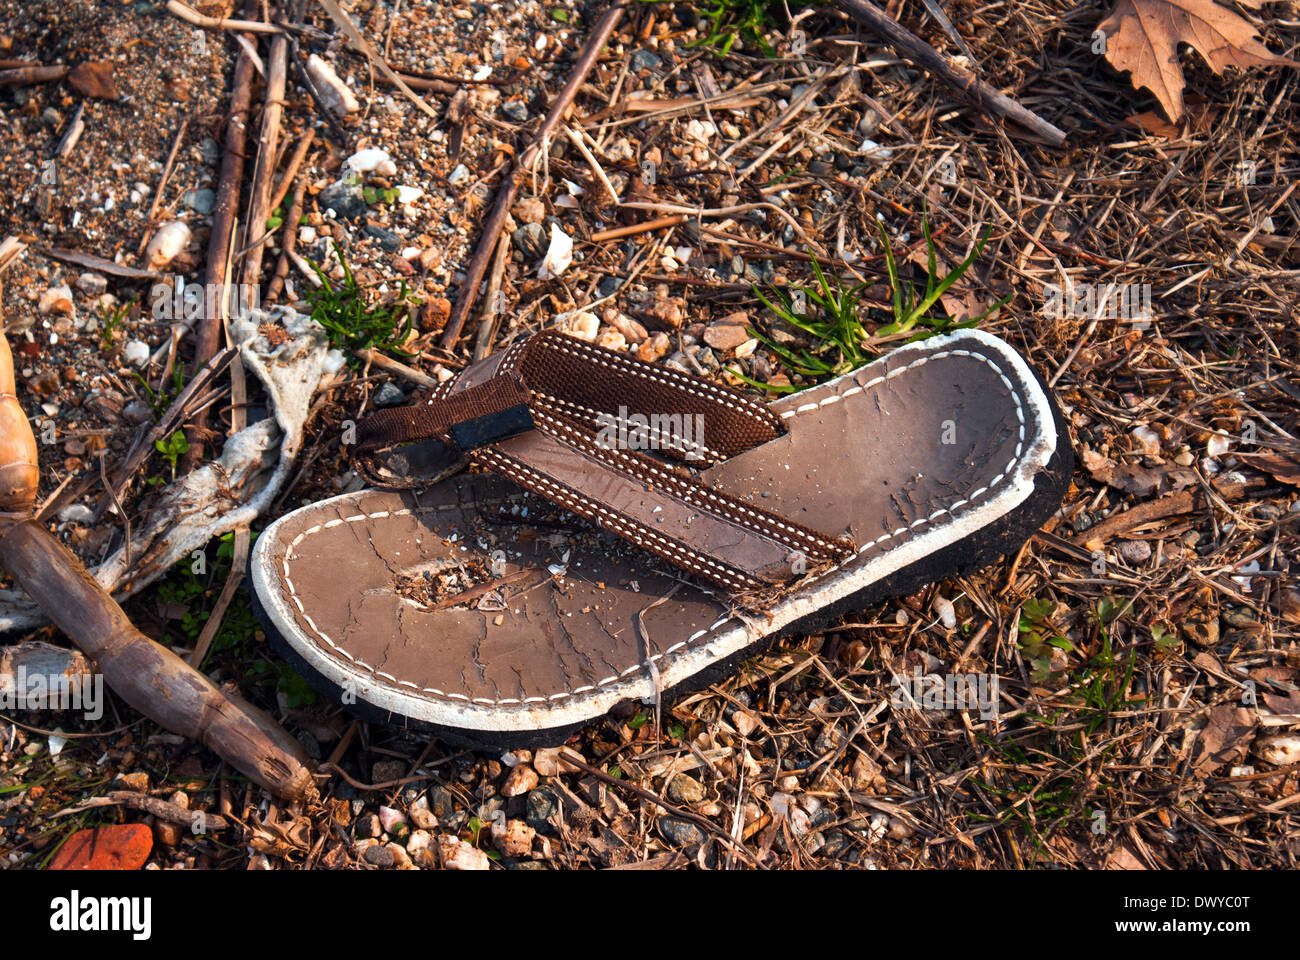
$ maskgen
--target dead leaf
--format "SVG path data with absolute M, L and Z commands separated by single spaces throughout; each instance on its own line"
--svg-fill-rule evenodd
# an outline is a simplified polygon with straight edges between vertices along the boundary
M 103 60 L 83 63 L 72 69 L 68 76 L 68 82 L 79 92 L 85 96 L 106 100 L 117 100 L 119 95 L 114 82 L 113 72 L 114 66 L 112 61 Z
M 1300 714 L 1300 689 L 1296 689 L 1296 675 L 1291 669 L 1278 666 L 1267 666 L 1250 672 L 1257 685 L 1257 693 L 1269 710 L 1277 714 Z
M 1166 120 L 1157 111 L 1147 111 L 1126 118 L 1125 123 L 1150 135 L 1171 139 L 1177 139 L 1181 133 L 1180 129 Z
M 1120 464 L 1085 447 L 1081 456 L 1082 463 L 1094 479 L 1116 489 L 1142 497 L 1157 493 L 1176 492 L 1196 483 L 1198 478 L 1192 469 L 1169 465 L 1146 467 L 1136 464 Z
M 1254 738 L 1255 718 L 1252 711 L 1244 707 L 1225 704 L 1211 708 L 1207 725 L 1201 733 L 1198 744 L 1199 750 L 1194 766 L 1195 775 L 1203 777 L 1210 775 L 1213 771 L 1229 763 L 1234 763 L 1244 759 Z
M 1211 0 L 1119 0 L 1110 16 L 1097 27 L 1106 36 L 1105 57 L 1118 70 L 1131 72 L 1132 86 L 1152 91 L 1172 123 L 1180 122 L 1185 114 L 1184 93 L 1185 80 L 1178 58 L 1178 44 L 1185 43 L 1197 50 L 1215 73 L 1220 75 L 1225 68 L 1276 65 L 1300 66 L 1290 59 L 1275 55 L 1256 38 L 1256 26 L 1232 10 Z M 1263 0 L 1239 0 L 1245 6 L 1258 10 Z
M 1243 454 L 1249 465 L 1269 474 L 1277 481 L 1295 486 L 1300 486 L 1300 462 L 1290 457 L 1270 454 Z
M 1112 850 L 1108 853 L 1103 864 L 1103 869 L 1114 870 L 1144 870 L 1148 869 L 1128 845 L 1121 842 Z

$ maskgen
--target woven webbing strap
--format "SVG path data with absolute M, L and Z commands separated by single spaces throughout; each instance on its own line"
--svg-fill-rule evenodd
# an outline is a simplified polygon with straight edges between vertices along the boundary
M 735 592 L 752 592 L 798 580 L 852 554 L 853 542 L 817 532 L 770 511 L 715 490 L 689 472 L 640 451 L 650 448 L 664 457 L 698 467 L 734 456 L 784 434 L 783 421 L 763 404 L 680 372 L 660 367 L 553 332 L 545 332 L 471 367 L 440 386 L 426 404 L 379 412 L 358 425 L 359 453 L 432 438 L 457 446 L 473 461 L 616 533 L 640 547 Z

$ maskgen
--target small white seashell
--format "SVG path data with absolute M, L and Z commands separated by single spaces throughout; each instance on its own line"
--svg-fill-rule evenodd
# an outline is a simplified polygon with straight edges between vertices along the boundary
M 191 229 L 182 221 L 174 220 L 163 224 L 156 233 L 146 249 L 146 262 L 149 269 L 157 270 L 167 265 L 186 247 L 191 237 Z

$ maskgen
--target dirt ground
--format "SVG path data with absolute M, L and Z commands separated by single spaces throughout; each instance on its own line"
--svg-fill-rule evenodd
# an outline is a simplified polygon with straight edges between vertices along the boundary
M 849 614 L 825 633 L 782 640 L 730 679 L 653 711 L 631 704 L 569 740 L 593 775 L 554 752 L 478 755 L 356 719 L 318 695 L 268 648 L 242 586 L 224 616 L 203 670 L 273 713 L 322 765 L 320 805 L 282 807 L 208 753 L 113 701 L 97 721 L 51 712 L 0 711 L 0 866 L 41 869 L 79 828 L 134 821 L 153 826 L 152 869 L 610 868 L 1295 867 L 1300 856 L 1300 595 L 1292 577 L 1300 535 L 1300 350 L 1298 346 L 1300 72 L 1285 66 L 1215 74 L 1185 49 L 1187 119 L 1175 125 L 1091 50 L 1102 8 L 1058 2 L 944 4 L 983 78 L 1068 134 L 1060 148 L 993 120 L 832 8 L 776 14 L 763 29 L 771 55 L 745 34 L 724 56 L 693 5 L 633 3 L 576 98 L 568 129 L 542 156 L 512 209 L 499 317 L 476 306 L 451 350 L 442 339 L 498 184 L 532 139 L 604 5 L 573 3 L 344 2 L 368 42 L 420 88 L 431 117 L 371 68 L 319 6 L 310 4 L 290 58 L 324 57 L 360 101 L 357 113 L 330 120 L 290 69 L 277 171 L 314 130 L 295 182 L 303 186 L 302 217 L 268 241 L 264 279 L 275 270 L 286 230 L 296 230 L 296 253 L 340 282 L 344 262 L 376 303 L 412 297 L 413 330 L 391 357 L 438 380 L 474 356 L 553 324 L 764 397 L 813 382 L 774 351 L 825 351 L 766 308 L 755 291 L 815 289 L 813 262 L 857 291 L 868 334 L 890 320 L 882 227 L 906 275 L 924 285 L 928 222 L 943 273 L 956 267 L 988 230 L 987 245 L 935 310 L 956 322 L 996 309 L 978 325 L 1013 342 L 1052 386 L 1079 463 L 1061 511 L 1021 550 L 981 572 Z M 93 77 L 0 85 L 0 233 L 28 244 L 0 276 L 22 407 L 55 441 L 40 446 L 42 518 L 92 567 L 145 525 L 163 489 L 189 466 L 179 446 L 154 451 L 111 505 L 104 480 L 182 388 L 195 344 L 152 308 L 153 282 L 68 259 L 68 251 L 139 269 L 161 224 L 180 220 L 190 233 L 165 271 L 198 282 L 205 267 L 237 46 L 229 32 L 197 30 L 157 2 L 0 2 L 0 59 L 50 65 L 108 61 Z M 354 356 L 313 408 L 299 465 L 274 514 L 361 484 L 340 442 L 344 422 L 422 389 L 392 368 Z M 210 544 L 201 575 L 182 564 L 125 603 L 140 630 L 185 655 L 193 648 L 232 569 L 233 540 Z M 912 709 L 898 703 L 894 678 L 914 671 L 999 677 L 1000 712 Z M 123 789 L 229 818 L 227 830 L 199 835 L 106 796 Z M 1296 56 L 1300 9 L 1284 2 L 1251 13 L 1271 51 Z M 887 5 L 906 27 L 951 56 L 962 53 L 920 2 Z M 538 278 L 553 223 L 574 240 L 574 263 L 557 278 Z M 332 192 L 348 159 L 371 147 L 387 152 L 340 205 Z M 279 302 L 310 312 L 314 278 L 291 260 Z M 232 425 L 232 401 L 224 389 L 208 411 L 208 443 L 218 446 Z M 1112 285 L 1129 297 L 1124 315 L 1079 306 Z M 263 110 L 261 77 L 253 82 L 248 171 Z M 50 626 L 4 638 L 68 643 Z M 85 129 L 65 158 L 58 147 L 78 116 Z M 662 216 L 679 222 L 604 237 Z M 202 14 L 241 16 L 216 0 Z

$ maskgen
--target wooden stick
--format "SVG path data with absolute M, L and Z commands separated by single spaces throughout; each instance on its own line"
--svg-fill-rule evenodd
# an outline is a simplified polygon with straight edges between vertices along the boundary
M 421 386 L 428 387 L 439 387 L 439 381 L 416 369 L 391 358 L 373 349 L 363 349 L 354 352 L 357 357 L 370 363 L 388 372 L 402 377 Z
M 0 71 L 0 85 L 17 84 L 25 85 L 62 79 L 71 69 L 65 65 L 59 65 L 49 66 L 37 64 Z
M 269 282 L 265 299 L 267 303 L 274 303 L 282 290 L 288 273 L 290 258 L 295 250 L 298 234 L 298 223 L 302 216 L 303 200 L 306 184 L 300 181 L 294 188 L 294 192 L 284 224 L 284 234 L 281 239 L 281 252 L 273 276 Z
M 260 284 L 261 270 L 266 244 L 260 241 L 266 236 L 266 224 L 274 206 L 271 201 L 272 184 L 286 85 L 288 42 L 284 35 L 272 38 L 259 141 L 241 247 L 252 245 L 243 260 L 242 282 L 250 286 Z
M 597 232 L 589 237 L 590 242 L 596 243 L 652 231 L 665 227 L 678 225 L 686 221 L 686 215 L 678 214 L 658 218 L 638 223 Z
M 453 348 L 477 297 L 478 291 L 511 207 L 523 181 L 541 152 L 549 143 L 551 137 L 595 63 L 626 8 L 626 0 L 616 0 L 602 15 L 593 28 L 587 44 L 564 86 L 556 97 L 533 141 L 518 160 L 498 191 L 496 202 L 485 224 L 475 253 L 466 271 L 466 276 L 441 341 L 442 346 L 449 351 Z
M 498 329 L 502 312 L 495 310 L 495 302 L 501 289 L 505 266 L 508 258 L 510 245 L 510 236 L 503 231 L 498 243 L 485 294 L 485 305 L 477 334 L 474 355 L 474 362 L 484 359 L 490 354 L 493 341 Z
M 178 0 L 169 0 L 165 8 L 175 16 L 193 25 L 207 29 L 236 31 L 248 33 L 283 34 L 282 28 L 273 24 L 257 21 L 217 18 L 204 15 Z
M 268 208 L 273 210 L 279 207 L 293 184 L 299 170 L 315 138 L 315 128 L 308 128 L 305 134 L 299 141 L 282 175 L 278 180 Z
M 224 153 L 220 170 L 204 278 L 206 290 L 224 285 L 227 256 L 242 182 L 254 65 L 246 50 L 241 48 L 234 71 L 230 108 L 226 124 Z M 193 368 L 198 369 L 217 353 L 222 328 L 221 316 L 208 316 L 205 311 L 198 328 Z M 187 469 L 203 456 L 207 414 L 202 410 L 195 418 L 189 433 L 189 449 L 183 459 Z M 245 11 L 250 14 L 256 10 L 256 0 L 246 0 Z
M 836 0 L 837 5 L 847 14 L 885 39 L 901 53 L 938 77 L 984 112 L 1011 120 L 1055 146 L 1061 146 L 1067 137 L 1066 133 L 950 60 L 937 50 L 898 23 L 868 0 Z

